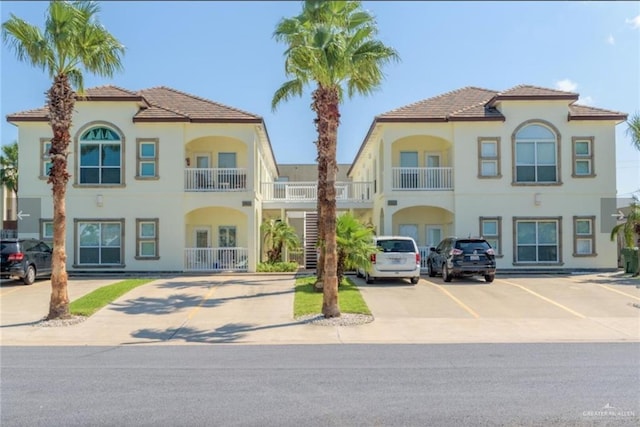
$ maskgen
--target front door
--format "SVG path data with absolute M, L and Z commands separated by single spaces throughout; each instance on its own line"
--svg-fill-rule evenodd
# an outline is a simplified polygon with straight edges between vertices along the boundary
M 210 248 L 211 246 L 210 232 L 209 228 L 205 227 L 196 227 L 194 231 L 194 238 L 196 250 L 196 262 L 200 265 L 207 265 L 207 266 L 212 264 L 212 256 Z
M 436 225 L 428 225 L 426 228 L 426 239 L 427 247 L 436 247 L 442 239 L 443 230 L 442 226 Z
M 419 240 L 418 237 L 418 225 L 416 224 L 400 224 L 399 227 L 399 235 L 401 236 L 405 236 L 413 238 L 417 245 Z

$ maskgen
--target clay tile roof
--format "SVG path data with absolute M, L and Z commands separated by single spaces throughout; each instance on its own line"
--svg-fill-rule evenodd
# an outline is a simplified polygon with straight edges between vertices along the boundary
M 98 101 L 102 100 L 109 101 L 125 101 L 129 100 L 136 101 L 142 101 L 142 96 L 132 91 L 131 91 L 112 85 L 105 85 L 86 89 L 83 95 L 76 98 L 80 101 Z
M 571 100 L 576 101 L 579 96 L 577 93 L 545 88 L 529 85 L 519 85 L 499 93 L 489 102 L 489 105 L 494 105 L 496 101 L 501 100 Z
M 376 117 L 376 121 L 381 122 L 436 121 L 444 122 L 455 116 L 455 119 L 472 118 L 483 120 L 501 120 L 505 118 L 496 110 L 486 109 L 484 105 L 498 93 L 494 91 L 475 87 L 466 87 L 434 97 L 423 100 L 382 114 Z
M 621 112 L 577 104 L 573 104 L 569 106 L 569 120 L 621 120 L 623 121 L 627 119 L 627 114 Z
M 41 108 L 23 111 L 8 115 L 6 120 L 9 122 L 48 122 L 49 118 L 49 111 L 47 106 Z
M 139 92 L 150 104 L 151 108 L 142 110 L 134 117 L 134 121 L 162 121 L 166 119 L 173 121 L 177 120 L 193 122 L 210 123 L 221 122 L 219 123 L 239 122 L 262 123 L 262 117 L 247 112 L 202 98 L 167 87 L 156 87 L 148 89 L 144 89 Z

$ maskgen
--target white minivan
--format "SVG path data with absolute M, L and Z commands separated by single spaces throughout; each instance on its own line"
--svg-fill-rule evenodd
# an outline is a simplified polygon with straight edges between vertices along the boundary
M 412 284 L 417 284 L 420 277 L 420 253 L 416 243 L 413 238 L 404 236 L 378 236 L 374 238 L 374 243 L 379 250 L 370 256 L 371 266 L 367 269 L 362 267 L 358 268 L 357 273 L 358 277 L 365 277 L 367 283 L 373 283 L 374 280 L 380 278 L 409 278 Z

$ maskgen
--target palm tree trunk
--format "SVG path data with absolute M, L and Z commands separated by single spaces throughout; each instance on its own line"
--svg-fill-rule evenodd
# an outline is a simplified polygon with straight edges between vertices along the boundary
M 319 201 L 322 205 L 322 216 L 319 221 L 324 234 L 323 300 L 322 312 L 325 318 L 341 316 L 338 303 L 337 254 L 336 229 L 336 197 L 335 184 L 337 172 L 337 133 L 339 122 L 339 96 L 337 87 L 324 87 L 320 85 L 313 93 L 313 101 L 312 108 L 317 113 L 316 124 L 318 132 L 318 159 L 319 167 L 326 165 L 326 180 L 320 181 L 323 177 L 319 176 L 318 186 L 324 188 L 324 193 Z
M 69 317 L 68 276 L 66 270 L 66 252 L 65 248 L 66 232 L 66 206 L 65 202 L 66 186 L 70 176 L 67 170 L 67 161 L 72 114 L 75 102 L 75 94 L 66 75 L 60 74 L 55 77 L 53 84 L 47 95 L 50 115 L 50 123 L 53 133 L 50 152 L 52 165 L 48 183 L 52 183 L 53 205 L 53 249 L 51 283 L 52 289 L 48 319 Z
M 317 225 L 318 233 L 317 248 L 319 255 L 317 261 L 316 273 L 317 277 L 314 288 L 318 291 L 322 291 L 323 287 L 323 281 L 325 257 L 325 247 L 324 243 L 325 239 L 325 234 L 324 225 L 321 220 L 323 213 L 324 200 L 326 199 L 326 190 L 325 185 L 321 185 L 321 182 L 326 182 L 327 175 L 326 160 L 320 156 L 319 145 L 317 142 L 318 146 L 318 173 L 317 196 Z

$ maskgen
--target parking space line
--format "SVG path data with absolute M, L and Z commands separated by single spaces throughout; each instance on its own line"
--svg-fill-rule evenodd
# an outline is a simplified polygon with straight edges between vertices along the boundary
M 602 288 L 625 296 L 640 301 L 640 298 L 626 293 L 613 288 L 611 288 L 607 286 L 602 284 L 598 284 L 598 286 L 602 287 Z
M 442 286 L 429 281 L 426 282 L 432 285 L 441 291 L 455 302 L 462 308 L 470 314 L 477 319 L 481 317 L 477 314 L 477 313 L 464 303 L 453 295 L 443 287 Z
M 517 287 L 537 297 L 568 312 L 572 314 L 577 317 L 584 319 L 586 318 L 586 316 L 571 309 L 555 301 L 525 287 L 521 285 L 501 279 L 497 279 L 496 282 L 507 284 L 512 286 Z

